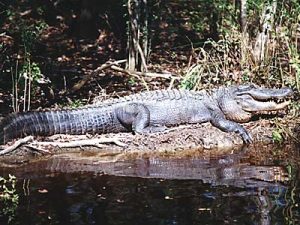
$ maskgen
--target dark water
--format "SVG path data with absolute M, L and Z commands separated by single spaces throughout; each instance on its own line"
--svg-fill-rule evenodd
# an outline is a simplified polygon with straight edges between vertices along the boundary
M 0 168 L 0 175 L 6 177 L 10 174 L 14 174 L 18 178 L 16 190 L 19 200 L 15 203 L 9 201 L 0 203 L 0 224 L 123 224 L 130 225 L 139 224 L 143 225 L 152 224 L 261 224 L 300 224 L 299 205 L 300 201 L 298 160 L 299 149 L 275 149 L 273 155 L 266 155 L 254 160 L 256 153 L 248 150 L 226 155 L 171 158 L 154 158 L 150 157 L 126 160 L 118 162 L 100 162 L 93 157 L 89 159 L 72 155 L 56 157 L 17 168 Z

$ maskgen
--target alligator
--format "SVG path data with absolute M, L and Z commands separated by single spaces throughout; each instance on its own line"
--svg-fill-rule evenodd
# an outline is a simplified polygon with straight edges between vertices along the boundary
M 96 134 L 126 132 L 131 132 L 139 134 L 147 134 L 165 131 L 168 127 L 180 124 L 187 124 L 209 122 L 214 126 L 226 132 L 234 132 L 239 134 L 245 143 L 251 143 L 253 139 L 246 129 L 238 123 L 249 122 L 253 115 L 267 111 L 276 111 L 284 108 L 291 102 L 286 98 L 294 94 L 290 88 L 272 89 L 260 87 L 253 84 L 236 86 L 222 87 L 210 90 L 191 91 L 187 90 L 162 90 L 148 91 L 117 98 L 108 99 L 93 105 L 89 105 L 76 109 L 66 109 L 42 111 L 36 111 L 11 114 L 1 121 L 0 126 L 0 143 L 4 144 L 14 139 L 23 137 L 28 135 L 41 136 L 48 136 L 56 134 Z

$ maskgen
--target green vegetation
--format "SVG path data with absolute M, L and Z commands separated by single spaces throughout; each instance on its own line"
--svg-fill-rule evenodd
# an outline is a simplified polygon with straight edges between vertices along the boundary
M 283 135 L 283 130 L 279 129 L 274 129 L 276 130 L 273 130 L 272 134 L 272 138 L 274 142 L 279 143 L 283 143 L 284 140 Z
M 21 16 L 19 11 L 14 8 L 8 8 L 6 11 L 7 18 L 9 22 L 9 25 L 14 25 L 11 31 L 13 36 L 17 34 L 18 38 L 14 40 L 18 46 L 18 49 L 16 53 L 15 57 L 9 56 L 6 57 L 6 63 L 10 68 L 6 71 L 10 71 L 11 76 L 10 80 L 8 76 L 3 78 L 4 80 L 9 79 L 10 84 L 12 89 L 13 98 L 12 99 L 12 107 L 15 112 L 30 110 L 31 98 L 35 94 L 38 81 L 41 77 L 41 70 L 38 63 L 34 62 L 32 55 L 36 54 L 36 46 L 40 39 L 40 36 L 47 25 L 44 21 L 40 20 L 32 21 L 26 19 Z M 3 34 L 6 36 L 9 32 L 5 30 Z M 41 9 L 38 9 L 39 14 L 43 14 L 42 13 Z
M 16 190 L 16 177 L 12 175 L 9 174 L 9 176 L 7 179 L 3 177 L 0 177 L 0 205 L 1 205 L 0 209 L 1 209 L 0 213 L 8 217 L 8 224 L 12 224 L 12 222 L 15 217 L 16 211 L 19 201 L 19 196 Z
M 108 93 L 130 88 L 139 90 L 160 87 L 176 87 L 191 89 L 211 88 L 215 86 L 249 82 L 272 87 L 289 86 L 296 90 L 300 90 L 299 24 L 300 7 L 297 0 L 272 1 L 254 0 L 227 1 L 223 0 L 194 1 L 174 0 L 145 2 L 138 0 L 130 0 L 106 2 L 76 0 L 71 3 L 67 1 L 32 1 L 22 0 L 5 3 L 6 8 L 0 16 L 0 71 L 0 86 L 6 96 L 13 95 L 12 107 L 14 111 L 25 111 L 34 108 L 59 104 L 69 98 L 78 99 L 78 95 L 96 95 L 103 88 L 108 89 Z M 177 80 L 154 78 L 149 79 L 141 73 L 137 74 L 121 72 L 129 68 L 130 71 L 137 70 L 144 72 L 173 73 Z M 91 77 L 95 69 L 109 60 L 127 59 L 127 64 L 120 64 L 121 70 L 109 71 L 109 66 Z M 47 84 L 38 82 L 44 78 L 52 82 Z
M 12 72 L 12 94 L 13 92 L 12 104 L 14 112 L 19 112 L 20 110 L 20 104 L 24 105 L 23 106 L 23 110 L 21 111 L 26 111 L 30 110 L 31 97 L 35 93 L 36 89 L 36 86 L 38 82 L 41 77 L 41 70 L 37 63 L 31 62 L 31 58 L 29 53 L 24 54 L 24 61 L 22 62 L 21 69 L 19 69 L 18 62 L 16 64 L 14 69 L 15 73 Z
M 9 174 L 8 180 L 2 177 L 0 177 L 0 200 L 5 201 L 9 201 L 13 203 L 18 203 L 18 195 L 16 192 L 16 177 L 12 175 Z
M 74 108 L 74 109 L 84 105 L 84 103 L 80 100 L 78 99 L 72 100 L 68 99 L 70 100 L 66 103 L 68 104 L 62 104 L 59 106 L 69 108 Z
M 299 3 L 295 1 L 275 1 L 271 2 L 261 1 L 247 1 L 247 25 L 244 32 L 240 31 L 239 15 L 241 12 L 238 5 L 234 6 L 231 2 L 225 1 L 209 1 L 202 4 L 202 9 L 208 8 L 208 4 L 218 16 L 215 25 L 209 23 L 213 20 L 202 20 L 205 10 L 197 12 L 190 10 L 192 26 L 200 32 L 207 31 L 212 31 L 212 28 L 216 27 L 215 40 L 206 40 L 203 45 L 193 49 L 194 63 L 188 66 L 185 70 L 184 78 L 181 83 L 181 87 L 191 89 L 199 89 L 211 84 L 215 85 L 227 83 L 253 82 L 270 86 L 278 86 L 287 85 L 296 88 L 299 92 L 299 73 L 300 69 L 299 54 L 299 33 L 298 29 L 300 10 Z M 256 46 L 259 44 L 260 38 L 264 38 L 263 51 L 259 52 Z M 264 32 L 268 32 L 266 36 L 260 33 L 264 26 L 271 26 Z M 269 18 L 267 22 L 262 19 Z

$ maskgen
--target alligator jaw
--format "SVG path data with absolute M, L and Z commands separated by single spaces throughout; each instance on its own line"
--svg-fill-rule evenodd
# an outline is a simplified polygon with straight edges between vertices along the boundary
M 289 105 L 291 101 L 283 100 L 293 95 L 292 89 L 286 87 L 280 89 L 276 89 L 262 88 L 251 85 L 249 86 L 242 86 L 237 90 L 235 99 L 242 109 L 247 112 L 254 112 L 271 111 L 275 111 L 283 109 Z
M 274 101 L 265 101 L 267 102 L 262 101 L 258 101 L 250 97 L 246 99 L 244 99 L 239 103 L 241 104 L 244 111 L 250 112 L 269 111 L 275 111 L 280 110 L 285 108 L 289 105 L 291 101 L 290 100 L 279 103 L 277 103 Z

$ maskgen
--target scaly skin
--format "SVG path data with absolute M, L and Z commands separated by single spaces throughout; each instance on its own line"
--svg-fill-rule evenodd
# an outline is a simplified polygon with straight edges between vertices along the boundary
M 274 111 L 285 108 L 290 102 L 277 103 L 265 100 L 274 99 L 283 99 L 293 94 L 292 90 L 288 88 L 276 89 L 259 88 L 253 85 L 224 87 L 210 91 L 198 91 L 198 92 L 182 90 L 163 90 L 144 92 L 116 99 L 110 99 L 100 103 L 82 108 L 66 110 L 28 112 L 23 113 L 11 114 L 0 123 L 0 143 L 6 143 L 11 140 L 29 135 L 43 136 L 47 136 L 55 134 L 89 134 L 103 133 L 133 131 L 131 132 L 144 134 L 163 131 L 166 126 L 171 126 L 179 124 L 187 124 L 208 122 L 222 130 L 228 132 L 234 132 L 239 133 L 245 143 L 251 143 L 252 139 L 248 132 L 238 123 L 250 121 L 252 115 L 264 111 Z

